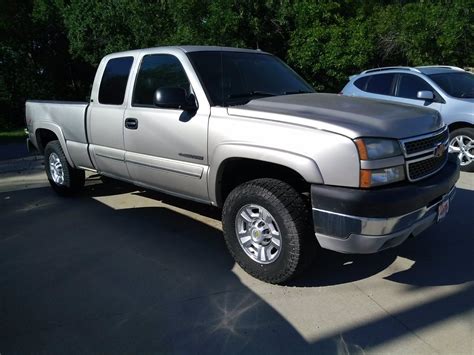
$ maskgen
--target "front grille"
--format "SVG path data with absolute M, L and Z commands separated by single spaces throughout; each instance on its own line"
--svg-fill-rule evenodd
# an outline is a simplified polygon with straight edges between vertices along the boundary
M 408 161 L 407 164 L 408 177 L 410 181 L 415 181 L 430 175 L 434 173 L 443 167 L 447 159 L 447 151 L 440 157 L 436 157 L 432 156 L 429 158 L 417 161 L 412 162 Z
M 443 131 L 429 137 L 418 139 L 406 141 L 402 144 L 404 144 L 405 151 L 408 156 L 410 156 L 414 154 L 419 153 L 425 152 L 435 148 L 439 143 L 444 143 L 448 140 L 449 134 L 447 129 L 444 129 Z
M 447 160 L 447 153 L 449 134 L 447 127 L 445 127 L 441 130 L 432 134 L 401 140 L 406 160 L 406 168 L 408 179 L 411 181 L 416 181 L 432 175 L 442 168 Z M 442 152 L 441 156 L 435 156 L 441 153 Z M 444 153 L 442 150 L 444 147 Z

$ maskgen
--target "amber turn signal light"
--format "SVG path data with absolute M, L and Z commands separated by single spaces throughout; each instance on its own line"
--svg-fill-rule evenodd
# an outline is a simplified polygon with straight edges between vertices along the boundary
M 357 139 L 354 141 L 357 147 L 360 159 L 363 160 L 368 160 L 368 155 L 365 143 L 364 143 L 363 139 Z
M 370 188 L 372 184 L 372 177 L 371 170 L 360 170 L 360 187 L 363 188 Z

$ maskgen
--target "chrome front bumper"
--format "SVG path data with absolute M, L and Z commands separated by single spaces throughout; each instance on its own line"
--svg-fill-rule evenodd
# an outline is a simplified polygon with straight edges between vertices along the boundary
M 342 214 L 313 207 L 312 211 L 316 238 L 323 248 L 345 253 L 374 253 L 403 243 L 408 237 L 412 235 L 416 236 L 431 225 L 437 222 L 438 211 L 438 207 L 446 198 L 453 199 L 455 194 L 455 188 L 454 185 L 447 194 L 432 204 L 403 215 L 387 218 L 369 218 Z M 387 200 L 387 204 L 391 203 Z

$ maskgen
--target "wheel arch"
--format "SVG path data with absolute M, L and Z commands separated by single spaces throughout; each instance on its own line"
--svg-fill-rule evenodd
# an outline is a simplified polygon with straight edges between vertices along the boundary
M 75 166 L 69 154 L 63 132 L 59 126 L 53 123 L 45 122 L 35 129 L 35 137 L 37 145 L 38 151 L 42 154 L 44 154 L 44 149 L 48 143 L 54 140 L 58 140 L 69 164 L 73 167 Z
M 450 133 L 454 131 L 455 130 L 462 128 L 474 128 L 474 125 L 468 122 L 462 121 L 456 121 L 458 122 L 454 122 L 448 125 L 448 128 Z
M 225 199 L 232 189 L 239 184 L 253 179 L 266 177 L 269 178 L 277 178 L 290 184 L 299 190 L 309 189 L 310 183 L 323 183 L 323 178 L 315 161 L 305 156 L 290 152 L 260 147 L 240 145 L 222 145 L 217 148 L 210 165 L 208 185 L 210 197 L 211 201 L 218 206 L 222 206 Z

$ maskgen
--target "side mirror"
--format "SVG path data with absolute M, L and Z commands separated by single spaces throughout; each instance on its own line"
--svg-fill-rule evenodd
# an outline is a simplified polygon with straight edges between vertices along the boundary
M 418 91 L 417 93 L 417 97 L 418 99 L 427 100 L 434 100 L 434 95 L 432 91 Z
M 186 111 L 193 111 L 197 109 L 197 106 L 195 101 L 194 94 L 186 95 L 186 91 L 182 88 L 172 87 L 164 87 L 155 91 L 153 101 L 154 99 L 154 105 L 158 107 L 167 108 L 180 109 Z

